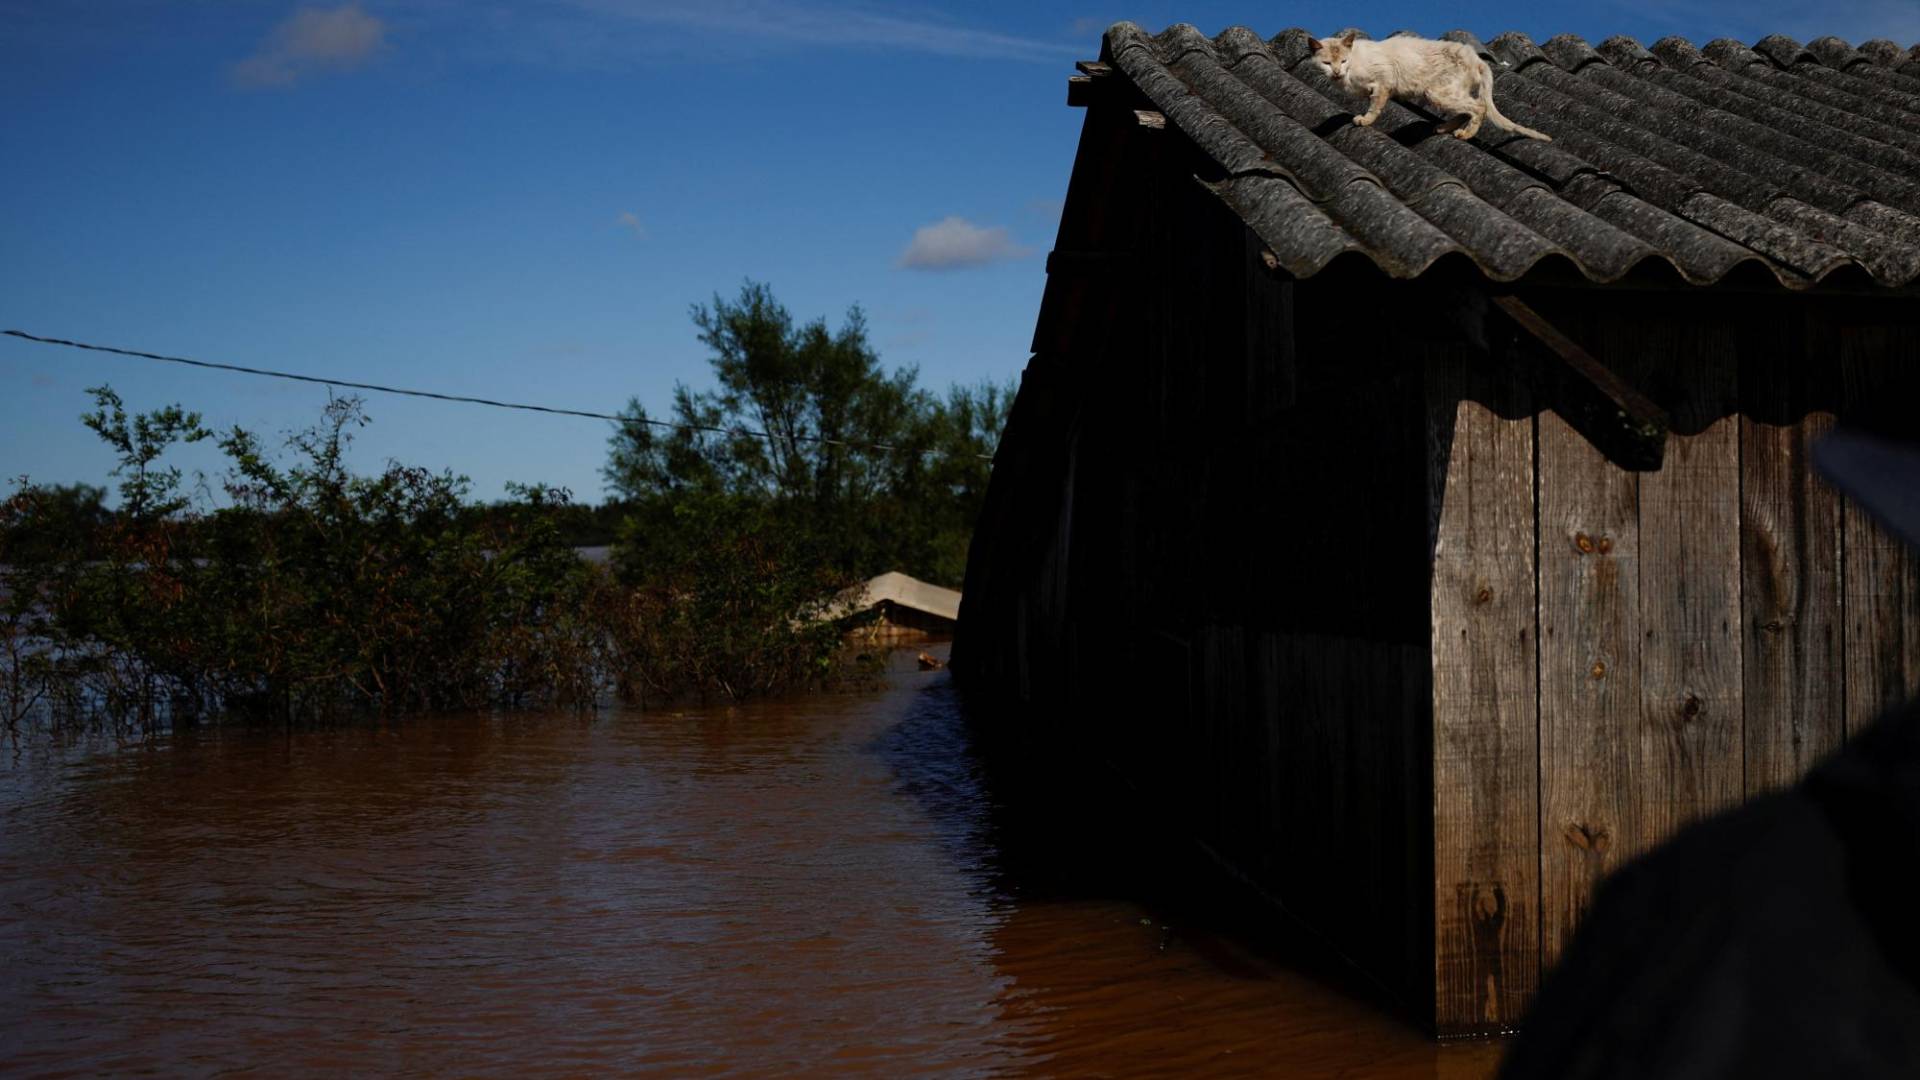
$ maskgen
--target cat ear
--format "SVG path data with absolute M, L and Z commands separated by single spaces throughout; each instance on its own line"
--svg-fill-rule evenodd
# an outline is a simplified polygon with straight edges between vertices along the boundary
M 1349 29 L 1341 35 L 1340 39 L 1343 44 L 1349 47 L 1353 45 L 1357 35 L 1357 30 Z
M 1309 36 L 1309 47 L 1311 52 L 1320 52 L 1325 48 L 1324 43 L 1318 39 Z

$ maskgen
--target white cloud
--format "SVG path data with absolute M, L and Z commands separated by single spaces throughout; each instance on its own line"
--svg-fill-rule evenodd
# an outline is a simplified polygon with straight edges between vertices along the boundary
M 643 240 L 647 238 L 647 230 L 638 215 L 631 211 L 623 211 L 615 218 L 615 224 L 630 231 L 636 239 Z
M 896 264 L 903 269 L 946 270 L 982 266 L 993 262 L 1022 257 L 1030 253 L 1030 249 L 1015 244 L 1004 226 L 982 227 L 957 216 L 949 216 L 938 222 L 918 228 Z
M 738 39 L 752 39 L 827 47 L 865 47 L 952 56 L 1058 62 L 1085 50 L 1010 34 L 964 26 L 938 19 L 901 15 L 869 4 L 842 0 L 564 0 L 576 10 L 638 23 L 719 34 Z
M 234 65 L 232 72 L 235 81 L 246 86 L 286 86 L 310 74 L 353 69 L 372 57 L 385 44 L 386 26 L 382 20 L 363 11 L 357 2 L 334 8 L 302 8 L 274 28 L 254 54 Z
M 1073 19 L 1071 26 L 1071 33 L 1076 40 L 1092 39 L 1096 44 L 1104 33 L 1116 20 L 1111 18 L 1084 16 Z

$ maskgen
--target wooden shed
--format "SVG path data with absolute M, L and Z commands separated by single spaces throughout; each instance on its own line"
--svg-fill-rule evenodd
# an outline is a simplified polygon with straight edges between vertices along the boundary
M 1086 766 L 1108 766 L 1142 798 L 1447 1035 L 1513 1027 L 1601 877 L 1683 824 L 1793 779 L 1920 681 L 1920 567 L 1807 468 L 1807 447 L 1834 424 L 1913 432 L 1920 422 L 1920 52 L 1884 42 L 1639 42 L 1452 35 L 1489 59 L 1501 109 L 1552 143 L 1486 129 L 1468 142 L 1435 131 L 1437 118 L 1395 103 L 1371 129 L 1308 59 L 1307 33 L 1146 31 L 1121 22 L 1068 88 L 1086 115 L 1032 349 L 972 549 L 953 662 L 964 686 Z

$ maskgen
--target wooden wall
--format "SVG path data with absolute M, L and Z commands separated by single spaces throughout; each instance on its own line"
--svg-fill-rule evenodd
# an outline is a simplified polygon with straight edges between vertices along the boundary
M 1916 561 L 1809 471 L 1807 446 L 1836 423 L 1914 430 L 1903 403 L 1920 402 L 1920 334 L 1908 309 L 1891 304 L 1756 295 L 1569 290 L 1528 294 L 1541 313 L 1671 412 L 1675 429 L 1660 471 L 1620 470 L 1561 419 L 1542 380 L 1530 419 L 1502 419 L 1485 390 L 1459 389 L 1461 367 L 1480 379 L 1521 383 L 1540 356 L 1428 359 L 1434 426 L 1453 416 L 1452 447 L 1433 464 L 1440 530 L 1433 576 L 1438 1027 L 1452 1033 L 1498 1030 L 1518 1024 L 1539 969 L 1558 957 L 1601 877 L 1689 822 L 1794 780 L 1887 705 L 1920 690 L 1920 590 L 1914 589 Z M 1498 598 L 1517 592 L 1524 602 L 1502 609 Z M 1537 671 L 1528 663 L 1529 633 L 1537 644 Z
M 1416 1015 L 1431 1010 L 1429 688 L 1424 440 L 1419 370 L 1380 352 L 1345 348 L 1354 328 L 1378 314 L 1366 298 L 1330 281 L 1293 286 L 1267 271 L 1258 242 L 1203 183 L 1166 132 L 1137 127 L 1129 110 L 1089 113 L 1030 363 L 971 556 L 953 665 L 964 686 L 1013 698 L 1026 733 L 1046 733 L 1084 764 L 1100 763 L 1238 874 L 1368 972 Z
M 1786 783 L 1920 683 L 1920 579 L 1914 559 L 1808 472 L 1807 445 L 1835 422 L 1911 430 L 1920 391 L 1920 322 L 1913 305 L 1717 290 L 1528 288 L 1525 300 L 1673 414 L 1674 433 L 1659 472 L 1624 472 L 1560 418 L 1542 357 L 1498 346 L 1491 353 L 1444 332 L 1458 276 L 1390 284 L 1370 268 L 1338 263 L 1306 282 L 1283 281 L 1265 268 L 1257 241 L 1192 174 L 1200 167 L 1166 131 L 1138 126 L 1129 108 L 1096 106 L 1088 115 L 1029 363 L 971 553 L 953 665 L 964 686 L 1084 767 L 1102 766 L 1447 1035 L 1511 1029 L 1604 875 L 1689 821 Z

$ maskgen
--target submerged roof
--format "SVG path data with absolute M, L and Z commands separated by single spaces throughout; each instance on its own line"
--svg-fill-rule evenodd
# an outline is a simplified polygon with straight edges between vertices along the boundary
M 1484 44 L 1464 31 L 1444 35 L 1479 51 L 1495 70 L 1496 104 L 1510 118 L 1552 135 L 1552 143 L 1515 136 L 1488 123 L 1471 142 L 1435 132 L 1433 117 L 1395 102 L 1370 129 L 1350 123 L 1364 104 L 1337 89 L 1309 59 L 1308 32 L 1292 28 L 1269 41 L 1242 27 L 1209 39 L 1191 26 L 1177 25 L 1154 37 L 1125 21 L 1107 30 L 1103 57 L 1218 166 L 1206 180 L 1270 248 L 1282 269 L 1304 278 L 1344 255 L 1358 254 L 1395 277 L 1415 277 L 1446 256 L 1465 256 L 1493 280 L 1515 280 L 1542 263 L 1565 260 L 1592 281 L 1613 282 L 1649 262 L 1670 264 L 1688 283 L 1714 283 L 1741 268 L 1763 267 L 1791 288 L 1837 276 L 1856 285 L 1908 286 L 1920 279 L 1920 49 L 1872 41 L 1856 49 L 1831 36 L 1804 45 L 1777 35 L 1749 47 L 1722 39 L 1701 48 L 1675 37 L 1648 48 L 1622 36 L 1592 46 L 1568 34 L 1537 46 L 1523 34 L 1506 33 Z
M 957 620 L 961 596 L 960 592 L 924 582 L 898 571 L 891 571 L 876 576 L 857 588 L 861 592 L 855 604 L 860 607 L 871 607 L 885 602 L 949 620 Z

